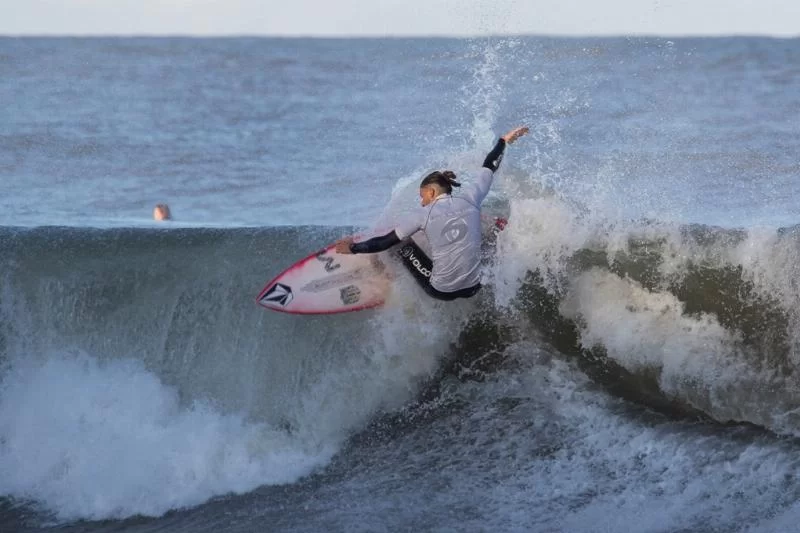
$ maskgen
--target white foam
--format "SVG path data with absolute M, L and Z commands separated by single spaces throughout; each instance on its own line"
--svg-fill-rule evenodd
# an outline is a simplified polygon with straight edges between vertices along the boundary
M 553 197 L 513 200 L 510 207 L 510 224 L 498 235 L 497 250 L 497 259 L 492 273 L 498 304 L 507 306 L 518 292 L 527 272 L 538 269 L 545 274 L 550 273 L 560 273 L 565 266 L 564 262 L 580 249 L 591 246 L 591 242 L 597 231 L 582 221 L 578 213 L 565 202 Z M 561 279 L 557 277 L 546 277 L 545 281 L 550 289 L 557 290 Z
M 581 324 L 581 340 L 585 346 L 602 345 L 616 361 L 631 370 L 655 367 L 662 368 L 665 373 L 676 377 L 663 383 L 671 393 L 681 378 L 699 378 L 710 363 L 718 363 L 727 355 L 736 352 L 737 336 L 722 327 L 714 317 L 705 314 L 695 317 L 683 316 L 683 303 L 670 293 L 648 291 L 635 281 L 595 268 L 573 279 L 568 295 L 562 302 L 560 310 L 563 315 Z
M 241 416 L 221 414 L 208 404 L 181 405 L 176 390 L 163 384 L 134 359 L 104 362 L 85 356 L 53 356 L 39 363 L 17 363 L 3 381 L 0 398 L 0 493 L 37 501 L 61 519 L 98 519 L 119 518 L 138 514 L 156 517 L 171 509 L 196 505 L 218 494 L 247 492 L 261 485 L 293 482 L 328 461 L 335 449 L 321 442 L 304 441 L 263 424 L 247 422 Z
M 789 233 L 782 238 L 774 228 L 750 228 L 747 232 L 746 238 L 726 254 L 725 261 L 742 266 L 744 279 L 752 282 L 757 293 L 777 303 L 790 322 L 787 332 L 791 346 L 789 362 L 793 364 L 795 368 L 800 369 L 800 298 L 800 287 L 797 282 L 800 262 L 800 251 L 797 238 Z
M 462 407 L 409 435 L 367 452 L 366 464 L 391 464 L 399 455 L 411 466 L 391 472 L 392 483 L 372 469 L 354 473 L 341 492 L 348 495 L 348 512 L 368 516 L 370 510 L 393 498 L 413 503 L 402 514 L 405 523 L 430 516 L 431 510 L 461 506 L 478 511 L 459 515 L 461 528 L 503 531 L 593 531 L 654 532 L 703 529 L 704 525 L 724 532 L 759 521 L 792 500 L 797 472 L 796 446 L 777 439 L 746 437 L 736 430 L 673 421 L 655 416 L 639 416 L 639 411 L 597 389 L 575 366 L 549 355 L 546 346 L 533 342 L 512 344 L 507 353 L 532 365 L 512 373 L 498 372 L 479 383 L 463 383 L 451 390 Z M 763 527 L 756 531 L 786 531 Z M 775 524 L 791 523 L 786 516 Z
M 669 290 L 669 284 L 679 283 L 693 265 L 717 269 L 741 268 L 743 280 L 752 283 L 756 294 L 773 306 L 776 301 L 789 321 L 790 364 L 800 366 L 800 290 L 797 286 L 797 244 L 792 236 L 781 236 L 773 229 L 750 229 L 743 240 L 722 231 L 699 241 L 678 225 L 644 221 L 618 221 L 602 211 L 590 211 L 555 194 L 537 190 L 535 198 L 512 198 L 509 226 L 499 235 L 496 259 L 490 273 L 498 305 L 511 305 L 528 273 L 539 270 L 545 289 L 563 300 L 560 312 L 580 325 L 581 342 L 586 346 L 602 345 L 609 357 L 631 372 L 657 376 L 661 391 L 700 409 L 719 420 L 745 420 L 782 433 L 798 434 L 798 391 L 774 363 L 764 364 L 764 356 L 744 343 L 740 330 L 721 324 L 714 314 L 684 314 L 684 306 Z M 659 258 L 656 267 L 663 283 L 650 291 L 631 279 L 621 277 L 611 269 L 618 255 L 648 254 L 647 246 L 656 248 L 646 259 Z M 609 266 L 581 272 L 575 256 L 588 250 L 598 251 Z M 641 242 L 642 249 L 630 250 Z
M 774 370 L 753 363 L 744 350 L 739 332 L 724 328 L 712 314 L 684 315 L 684 304 L 670 293 L 649 291 L 636 282 L 599 269 L 593 269 L 574 278 L 570 289 L 560 308 L 561 313 L 580 325 L 581 342 L 586 347 L 598 345 L 604 347 L 609 357 L 631 372 L 656 372 L 660 389 L 669 396 L 678 397 L 720 420 L 750 421 L 778 431 L 795 431 L 786 417 L 794 404 L 793 391 Z

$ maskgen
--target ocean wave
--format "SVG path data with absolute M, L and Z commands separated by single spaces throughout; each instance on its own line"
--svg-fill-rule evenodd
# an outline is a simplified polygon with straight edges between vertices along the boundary
M 156 515 L 224 493 L 248 491 L 261 484 L 291 482 L 320 469 L 352 435 L 391 437 L 449 409 L 443 391 L 461 381 L 475 381 L 524 363 L 524 342 L 553 347 L 552 354 L 576 360 L 586 374 L 615 395 L 677 415 L 755 424 L 779 433 L 798 435 L 796 372 L 798 327 L 795 258 L 800 247 L 797 229 L 765 230 L 673 225 L 648 221 L 622 223 L 599 221 L 553 197 L 511 203 L 511 224 L 499 236 L 487 269 L 487 289 L 475 300 L 445 304 L 425 299 L 412 280 L 399 279 L 398 296 L 382 309 L 330 317 L 296 317 L 262 310 L 252 301 L 265 282 L 294 261 L 353 229 L 310 227 L 246 228 L 0 228 L 0 359 L 0 461 L 8 465 L 40 462 L 37 476 L 8 476 L 0 487 L 2 494 L 43 503 L 58 519 L 123 517 L 139 514 Z M 154 438 L 141 461 L 154 468 L 124 472 L 101 487 L 88 481 L 95 465 L 132 455 L 143 433 Z M 205 442 L 227 442 L 226 446 L 193 451 L 185 435 L 202 435 Z M 156 490 L 145 500 L 130 498 L 130 487 L 162 487 L 175 498 Z M 231 476 L 243 464 L 252 465 L 253 477 Z M 165 465 L 173 465 L 172 479 L 162 483 Z M 184 453 L 196 456 L 196 461 L 172 460 Z M 31 407 L 23 419 L 16 415 L 23 405 Z M 62 441 L 62 447 L 38 445 Z
M 0 494 L 38 502 L 59 520 L 117 518 L 138 515 L 160 515 L 170 509 L 193 505 L 215 495 L 252 490 L 261 484 L 289 483 L 323 466 L 344 440 L 379 411 L 397 409 L 414 397 L 416 386 L 434 373 L 440 353 L 446 349 L 446 332 L 457 324 L 433 320 L 436 309 L 402 304 L 384 311 L 326 317 L 299 317 L 267 312 L 256 305 L 253 299 L 267 281 L 286 266 L 352 229 L 308 227 L 231 229 L 96 229 L 48 227 L 31 229 L 9 228 L 0 229 L 0 326 L 2 373 L 0 384 L 0 469 L 10 474 L 0 481 Z M 97 469 L 130 459 L 142 468 L 114 469 L 115 475 L 98 480 Z M 37 469 L 13 468 L 35 462 Z M 132 498 L 130 490 L 149 496 Z

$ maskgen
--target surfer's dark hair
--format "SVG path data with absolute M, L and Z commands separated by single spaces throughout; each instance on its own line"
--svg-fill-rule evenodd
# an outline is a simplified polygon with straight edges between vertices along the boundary
M 420 188 L 427 186 L 434 185 L 438 186 L 441 189 L 448 194 L 451 194 L 453 187 L 460 187 L 461 185 L 456 179 L 455 173 L 449 170 L 442 171 L 436 171 L 432 172 L 425 177 L 420 184 Z

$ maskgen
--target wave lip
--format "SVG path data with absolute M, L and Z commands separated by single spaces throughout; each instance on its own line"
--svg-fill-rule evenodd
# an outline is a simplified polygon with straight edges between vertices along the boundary
M 544 334 L 565 353 L 579 354 L 587 363 L 596 364 L 595 374 L 605 379 L 624 381 L 631 396 L 641 402 L 668 404 L 686 412 L 698 412 L 722 422 L 750 422 L 780 433 L 800 435 L 800 419 L 794 414 L 800 406 L 800 393 L 794 384 L 800 360 L 800 294 L 795 283 L 800 246 L 797 229 L 728 229 L 710 226 L 669 224 L 652 221 L 612 221 L 579 209 L 555 197 L 512 202 L 511 225 L 499 236 L 497 264 L 494 275 L 499 304 L 519 307 Z

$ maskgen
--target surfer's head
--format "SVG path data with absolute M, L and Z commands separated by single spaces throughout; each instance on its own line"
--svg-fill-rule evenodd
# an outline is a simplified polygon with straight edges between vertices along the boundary
M 456 181 L 456 175 L 450 170 L 435 171 L 427 175 L 422 181 L 420 185 L 420 197 L 422 201 L 422 206 L 427 206 L 437 197 L 442 194 L 451 194 L 453 187 L 461 187 L 460 183 Z

